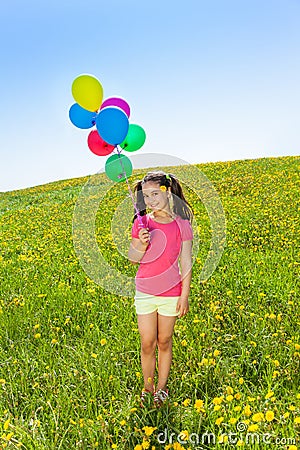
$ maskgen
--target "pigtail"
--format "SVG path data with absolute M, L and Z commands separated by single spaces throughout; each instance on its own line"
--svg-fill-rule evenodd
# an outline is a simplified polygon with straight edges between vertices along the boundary
M 142 180 L 139 180 L 136 184 L 134 188 L 134 191 L 136 195 L 136 207 L 139 212 L 140 217 L 141 216 L 146 215 L 146 207 L 142 191 Z M 134 210 L 134 214 L 133 223 L 136 218 L 137 218 L 137 214 L 136 210 Z
M 173 174 L 166 175 L 170 178 L 170 184 L 173 201 L 173 210 L 175 215 L 179 215 L 181 218 L 186 219 L 192 222 L 193 218 L 193 212 L 191 206 L 185 198 L 182 188 L 179 182 Z

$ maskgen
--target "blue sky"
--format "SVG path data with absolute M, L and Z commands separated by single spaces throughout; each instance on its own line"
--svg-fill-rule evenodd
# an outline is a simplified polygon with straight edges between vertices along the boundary
M 89 130 L 80 130 L 73 126 L 68 119 L 69 108 L 74 102 L 71 92 L 72 81 L 82 73 L 92 74 L 100 80 L 104 90 L 104 98 L 117 95 L 127 100 L 131 107 L 130 122 L 140 124 L 146 131 L 147 141 L 139 153 L 162 153 L 176 156 L 192 163 L 257 158 L 271 156 L 299 155 L 300 141 L 299 127 L 300 117 L 300 2 L 296 0 L 199 0 L 147 2 L 110 0 L 109 2 L 69 0 L 45 2 L 12 0 L 1 7 L 0 30 L 1 69 L 0 74 L 1 98 L 0 109 L 1 131 L 0 135 L 1 165 L 0 191 L 14 190 L 58 180 L 94 174 L 104 167 L 106 157 L 98 157 L 89 151 L 86 140 Z

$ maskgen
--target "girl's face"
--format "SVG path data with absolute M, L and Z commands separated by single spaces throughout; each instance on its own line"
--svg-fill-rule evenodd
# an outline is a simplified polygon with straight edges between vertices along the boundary
M 161 210 L 166 212 L 170 212 L 169 199 L 168 195 L 168 191 L 164 191 L 160 189 L 160 184 L 150 181 L 143 184 L 142 189 L 144 200 L 146 206 L 154 211 L 159 211 Z

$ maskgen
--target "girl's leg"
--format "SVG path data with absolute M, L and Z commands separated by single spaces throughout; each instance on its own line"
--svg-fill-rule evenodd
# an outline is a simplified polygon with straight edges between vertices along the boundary
M 154 390 L 154 383 L 153 383 L 155 371 L 156 361 L 157 330 L 157 312 L 152 312 L 154 313 L 138 315 L 138 326 L 141 339 L 141 361 L 144 380 L 144 388 L 152 393 Z
M 165 316 L 158 314 L 158 381 L 157 390 L 166 388 L 167 380 L 169 375 L 172 358 L 172 340 L 175 322 L 176 322 L 177 316 L 174 317 L 170 316 Z

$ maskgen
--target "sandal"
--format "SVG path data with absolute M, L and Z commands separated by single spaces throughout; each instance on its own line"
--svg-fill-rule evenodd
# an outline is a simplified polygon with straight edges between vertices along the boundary
M 152 402 L 152 397 L 153 393 L 152 392 L 145 389 L 143 389 L 140 396 L 140 406 L 143 407 L 144 407 L 146 403 L 147 405 L 149 402 L 150 397 Z
M 164 390 L 162 389 L 160 389 L 154 393 L 154 401 L 155 405 L 159 407 L 165 402 L 169 399 L 169 393 L 168 389 Z

